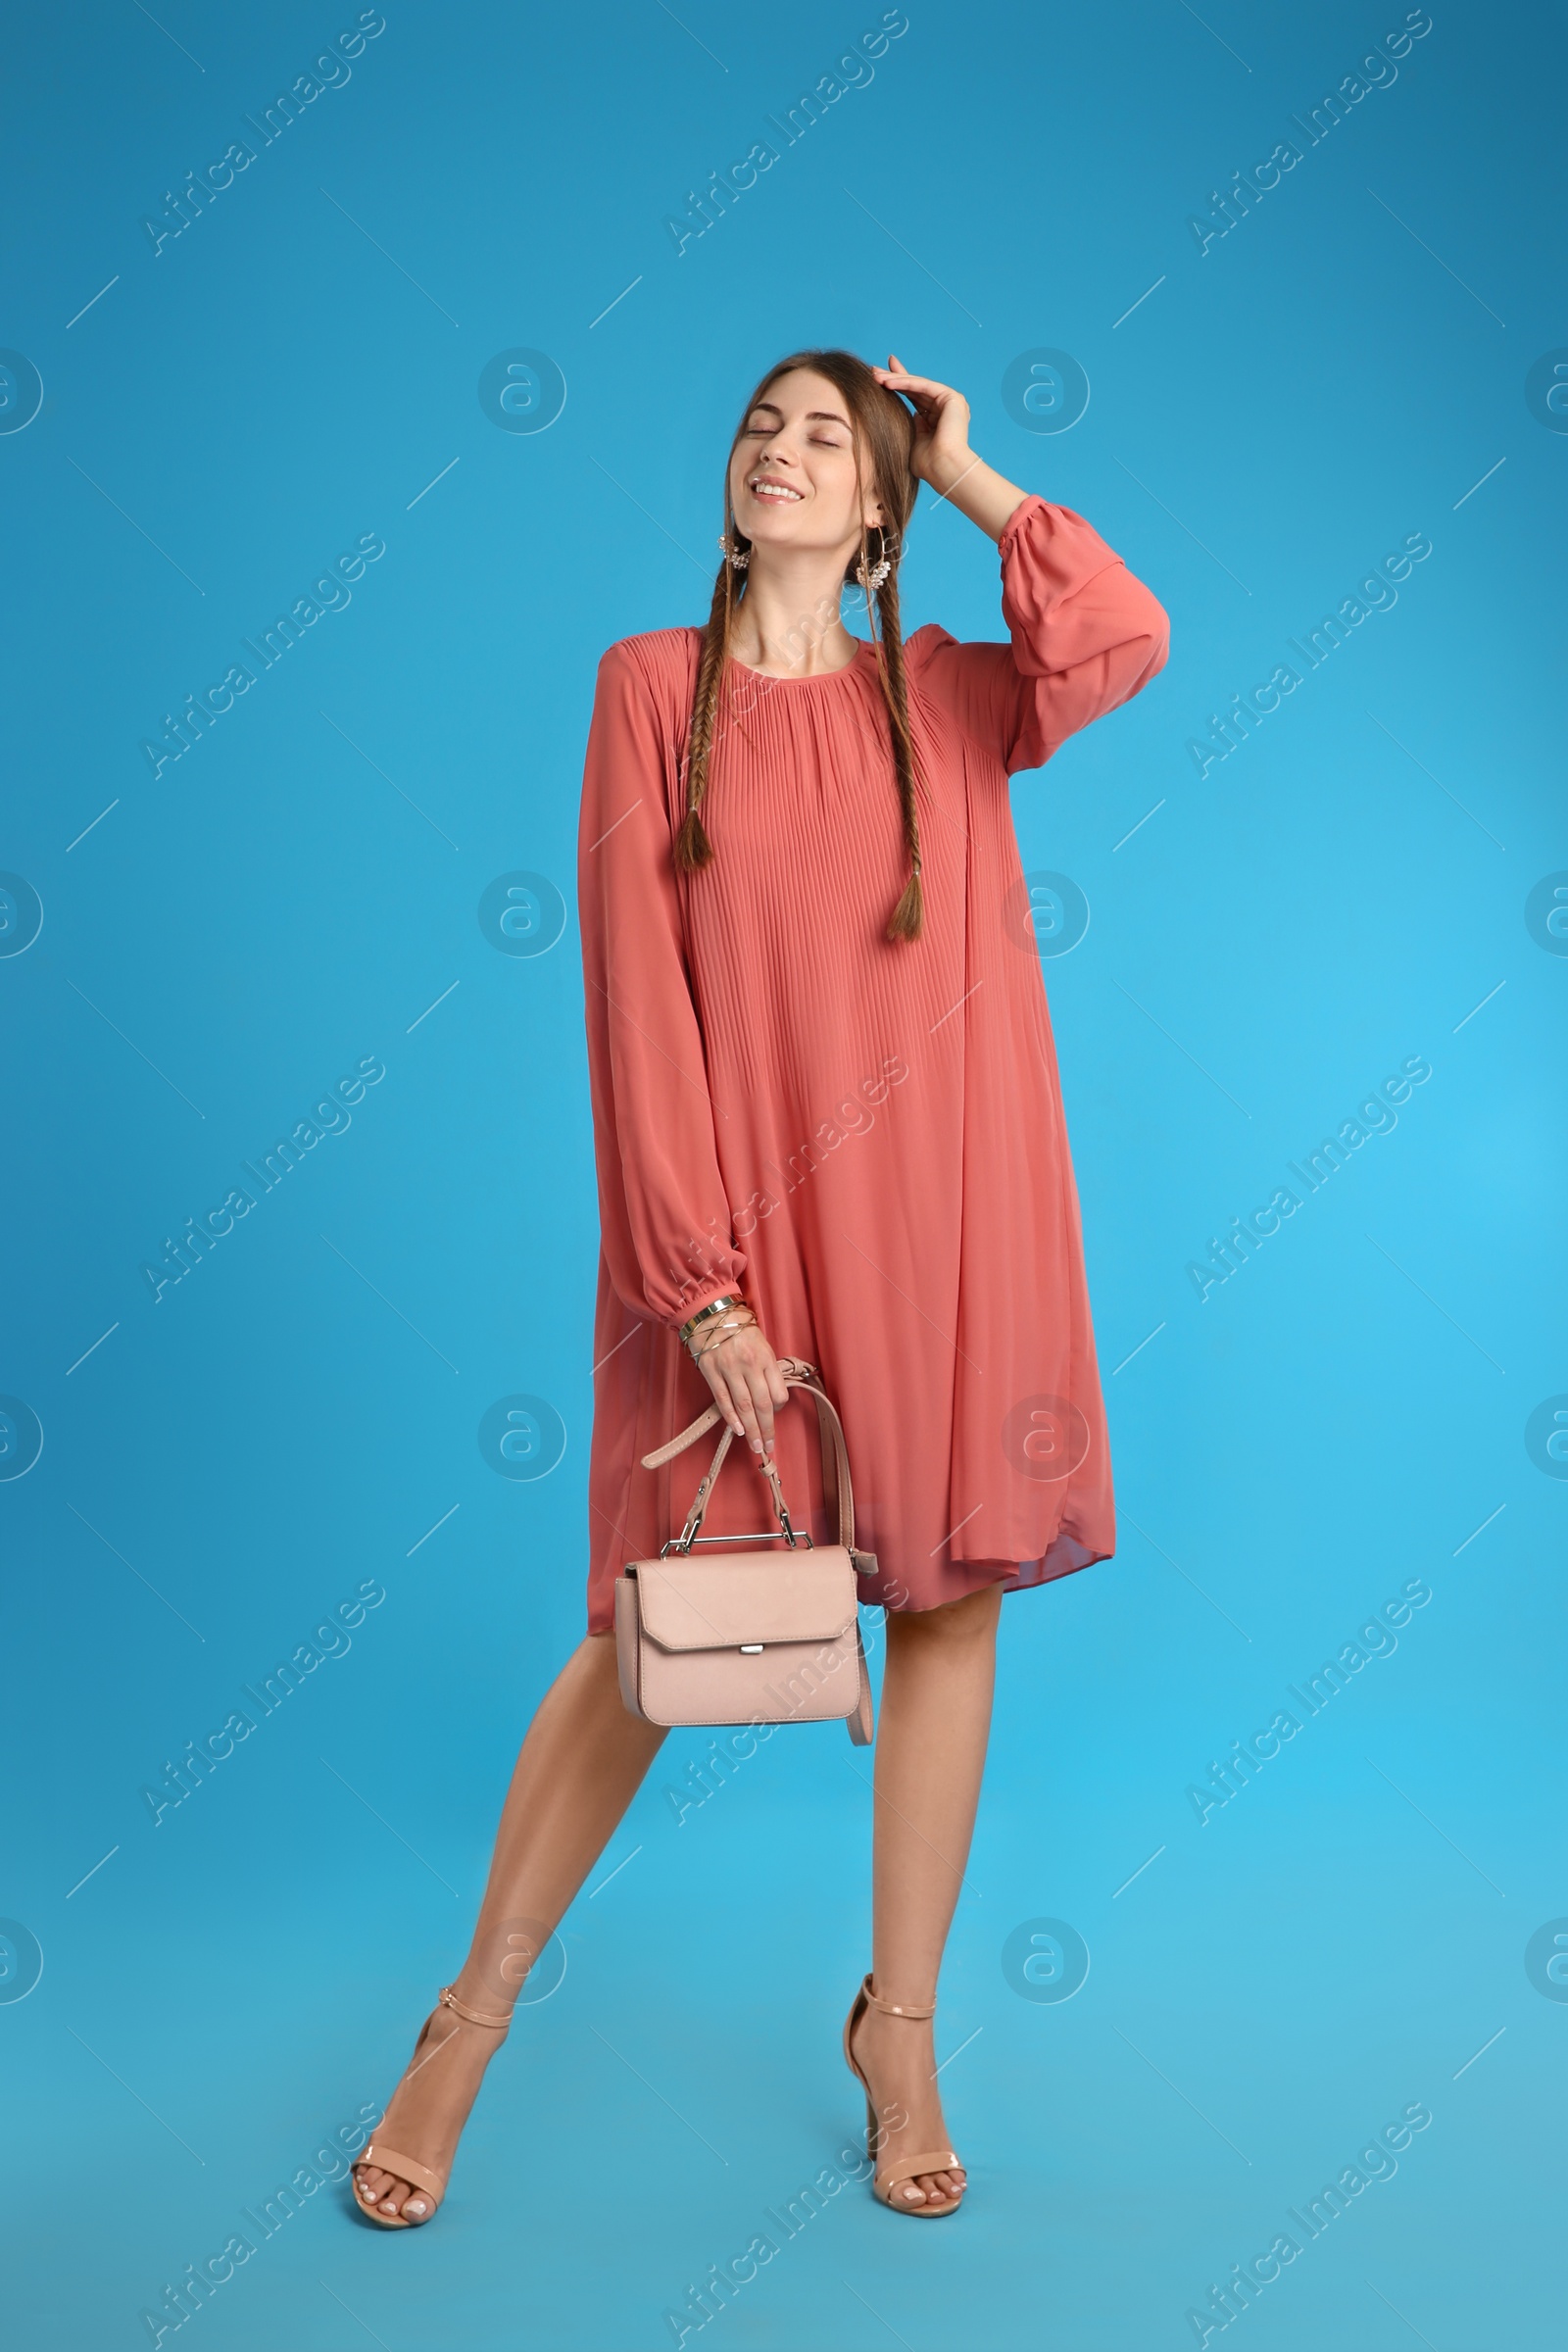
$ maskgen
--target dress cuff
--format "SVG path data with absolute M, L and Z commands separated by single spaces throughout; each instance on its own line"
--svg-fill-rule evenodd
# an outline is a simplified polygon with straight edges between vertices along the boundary
M 1011 554 L 1017 534 L 1029 519 L 1033 512 L 1044 507 L 1046 502 L 1041 495 L 1032 493 L 1026 495 L 1010 515 L 998 542 L 999 554 L 1004 565 Z
M 683 1301 L 677 1313 L 666 1326 L 678 1336 L 683 1326 L 696 1314 L 714 1300 L 732 1294 L 742 1294 L 743 1282 L 736 1276 L 720 1279 L 712 1279 L 692 1291 Z

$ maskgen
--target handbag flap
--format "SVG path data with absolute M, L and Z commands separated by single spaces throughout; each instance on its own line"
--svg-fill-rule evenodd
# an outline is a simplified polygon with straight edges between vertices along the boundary
M 743 1644 L 838 1640 L 855 1624 L 858 1606 L 854 1566 L 844 1546 L 824 1546 L 762 1555 L 715 1554 L 702 1559 L 689 1554 L 635 1562 L 642 1631 L 662 1648 L 675 1651 L 739 1647 Z

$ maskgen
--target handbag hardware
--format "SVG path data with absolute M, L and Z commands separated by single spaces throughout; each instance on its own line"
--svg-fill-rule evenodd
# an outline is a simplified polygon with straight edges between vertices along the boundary
M 674 1552 L 684 1554 L 696 1544 L 724 1545 L 735 1544 L 777 1543 L 781 1530 L 765 1530 L 753 1533 L 740 1533 L 718 1537 L 693 1537 L 689 1543 L 681 1538 L 668 1539 L 662 1546 L 659 1556 L 662 1558 Z M 793 1533 L 791 1548 L 813 1547 L 813 1540 L 808 1531 L 801 1530 Z M 862 1559 L 869 1555 L 859 1554 Z
M 662 1559 L 673 1551 L 686 1554 L 696 1543 L 773 1542 L 774 1531 L 725 1538 L 702 1538 L 699 1534 L 714 1483 L 725 1456 L 732 1433 L 727 1427 L 709 1471 L 697 1489 L 682 1534 L 660 1547 Z M 800 1543 L 811 1545 L 811 1536 L 804 1530 L 799 1538 L 793 1528 L 775 1463 L 766 1459 L 760 1465 L 769 1482 L 780 1532 L 788 1548 L 794 1550 Z M 683 1440 L 700 1432 L 696 1422 L 689 1433 L 683 1433 Z M 717 1407 L 710 1408 L 717 1418 Z

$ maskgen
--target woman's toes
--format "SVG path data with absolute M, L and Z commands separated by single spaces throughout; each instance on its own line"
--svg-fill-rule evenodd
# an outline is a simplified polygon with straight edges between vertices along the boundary
M 384 2192 L 390 2181 L 390 2177 L 373 2167 L 364 2167 L 356 2174 L 356 2187 L 364 2202 L 374 2204 Z
M 412 2223 L 418 2224 L 428 2219 L 431 2212 L 430 2200 L 421 2192 L 417 2192 L 409 2198 L 403 2209 L 403 2217 Z
M 921 2185 L 925 2188 L 930 2201 L 934 2203 L 956 2202 L 961 2192 L 962 2184 L 961 2180 L 949 2171 L 937 2174 L 919 2177 Z
M 926 2192 L 917 2179 L 904 2184 L 900 2192 L 905 2202 L 911 2204 L 921 2204 L 926 2202 Z

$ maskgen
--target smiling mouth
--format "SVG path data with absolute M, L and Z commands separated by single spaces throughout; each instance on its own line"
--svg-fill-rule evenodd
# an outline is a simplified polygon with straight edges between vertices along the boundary
M 778 504 L 799 502 L 804 495 L 778 477 L 760 476 L 751 479 L 747 486 L 753 496 L 762 502 Z

